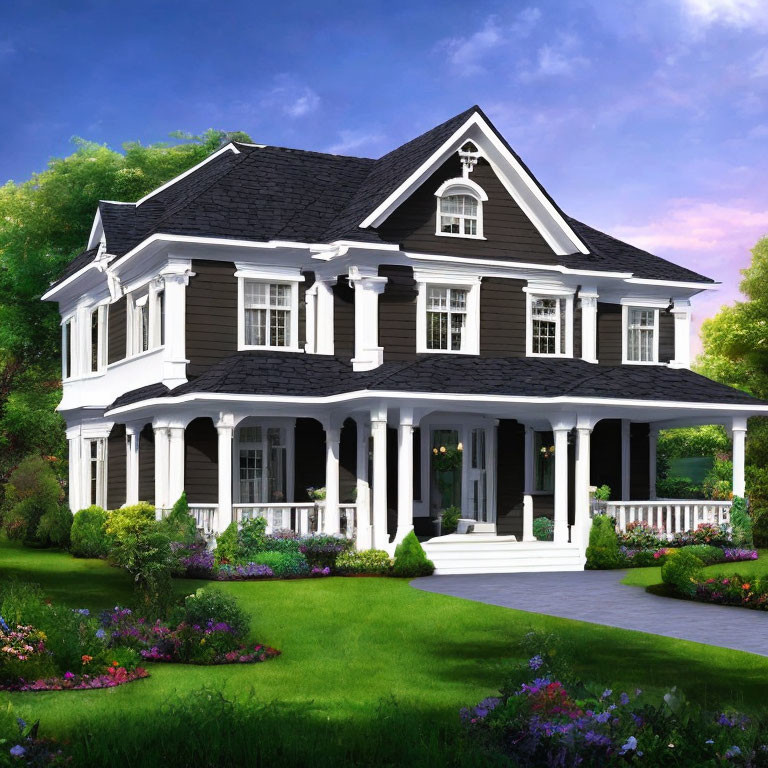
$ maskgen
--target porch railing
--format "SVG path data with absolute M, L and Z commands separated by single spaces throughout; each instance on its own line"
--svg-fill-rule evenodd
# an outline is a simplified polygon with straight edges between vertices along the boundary
M 205 536 L 210 536 L 216 531 L 216 519 L 218 508 L 218 504 L 189 504 L 190 515 L 194 517 L 197 529 Z
M 290 530 L 300 535 L 307 535 L 323 531 L 325 527 L 325 506 L 321 503 L 263 503 L 233 504 L 234 519 L 239 523 L 247 519 L 262 517 L 267 521 L 266 533 L 271 533 L 278 530 Z M 339 507 L 340 514 L 341 532 L 350 538 L 354 536 L 356 504 L 342 503 Z
M 677 533 L 693 530 L 701 523 L 722 524 L 730 524 L 731 501 L 677 500 L 655 500 L 651 501 L 606 501 L 604 511 L 615 519 L 618 531 L 625 532 L 628 523 L 644 521 L 670 537 Z

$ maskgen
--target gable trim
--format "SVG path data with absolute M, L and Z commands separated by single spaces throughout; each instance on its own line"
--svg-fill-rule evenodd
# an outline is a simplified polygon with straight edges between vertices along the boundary
M 104 235 L 104 230 L 100 210 L 97 206 L 97 208 L 85 250 L 89 250 L 97 247 Z
M 235 154 L 240 154 L 240 150 L 235 147 L 233 143 L 229 143 L 207 157 L 199 163 L 160 186 L 155 189 L 134 203 L 137 207 L 146 201 L 190 175 L 225 152 L 231 151 Z
M 363 229 L 378 226 L 428 178 L 453 151 L 457 151 L 461 143 L 467 139 L 466 133 L 473 127 L 478 129 L 522 181 L 534 201 L 552 220 L 553 225 L 561 232 L 560 243 L 550 227 L 545 224 L 497 165 L 491 158 L 486 157 L 499 179 L 511 196 L 531 221 L 556 254 L 561 255 L 577 250 L 585 254 L 590 252 L 532 177 L 479 112 L 475 112 L 466 122 L 362 221 L 358 226 Z M 562 244 L 562 236 L 572 243 L 573 249 L 569 251 Z

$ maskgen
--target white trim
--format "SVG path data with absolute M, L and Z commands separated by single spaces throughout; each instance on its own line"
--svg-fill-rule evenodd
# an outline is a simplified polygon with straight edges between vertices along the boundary
M 660 321 L 659 319 L 661 308 L 668 306 L 668 303 L 654 303 L 639 301 L 626 300 L 622 299 L 621 303 L 622 309 L 622 364 L 631 365 L 659 365 L 659 341 Z M 653 311 L 654 320 L 653 335 L 652 360 L 648 361 L 634 360 L 629 360 L 628 355 L 629 313 L 631 309 L 636 309 L 649 310 Z
M 89 235 L 86 247 L 86 250 L 90 250 L 98 246 L 104 234 L 103 226 L 100 211 L 98 207 L 97 208 Z
M 488 196 L 481 186 L 470 179 L 462 177 L 454 177 L 443 182 L 434 194 L 437 198 L 444 197 L 450 190 L 450 194 L 468 194 L 476 198 L 481 202 L 488 202 Z
M 435 235 L 441 237 L 449 237 L 465 239 L 482 240 L 486 239 L 483 235 L 483 202 L 488 200 L 488 196 L 479 185 L 467 178 L 453 178 L 443 182 L 436 192 Z M 442 201 L 449 196 L 465 196 L 474 199 L 477 207 L 476 217 L 467 216 L 457 213 L 462 229 L 465 219 L 474 219 L 476 232 L 474 234 L 442 232 L 442 216 L 451 214 L 443 214 L 441 209 Z
M 479 277 L 456 276 L 447 277 L 433 276 L 423 272 L 414 271 L 414 278 L 417 284 L 417 291 L 416 352 L 420 354 L 479 354 L 480 320 L 480 287 L 481 281 Z M 467 291 L 467 299 L 465 315 L 465 327 L 462 342 L 462 349 L 458 350 L 428 348 L 426 339 L 427 329 L 426 317 L 427 313 L 427 291 L 430 286 L 449 288 L 455 288 Z
M 164 184 L 158 187 L 134 203 L 138 207 L 147 200 L 153 197 L 196 171 L 200 168 L 218 157 L 225 152 L 231 151 L 235 154 L 240 154 L 240 151 L 231 142 L 210 155 L 200 162 L 186 171 L 180 174 Z
M 296 269 L 296 274 L 273 272 L 262 272 L 257 269 L 239 269 L 235 273 L 238 283 L 238 350 L 271 350 L 276 351 L 299 352 L 303 351 L 299 344 L 299 309 L 298 284 L 305 279 Z M 290 289 L 290 304 L 288 308 L 290 324 L 289 330 L 290 336 L 289 345 L 277 346 L 269 344 L 259 345 L 245 344 L 245 284 L 246 280 L 268 285 L 272 284 L 287 285 Z M 276 273 L 281 276 L 275 278 Z

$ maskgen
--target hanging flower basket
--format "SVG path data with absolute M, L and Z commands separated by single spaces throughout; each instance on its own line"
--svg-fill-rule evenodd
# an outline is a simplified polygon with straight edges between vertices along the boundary
M 446 472 L 460 469 L 462 465 L 463 447 L 461 442 L 455 447 L 440 446 L 432 448 L 432 463 L 434 468 L 439 472 Z

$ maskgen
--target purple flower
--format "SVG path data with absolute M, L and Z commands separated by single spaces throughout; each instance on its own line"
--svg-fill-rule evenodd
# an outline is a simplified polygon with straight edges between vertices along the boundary
M 99 628 L 96 632 L 95 635 L 98 639 L 102 639 L 104 638 L 106 633 L 105 633 L 104 629 Z
M 0 627 L 4 632 L 9 633 L 11 631 L 9 627 L 0 614 Z
M 602 694 L 601 699 L 605 699 L 611 696 L 613 690 L 609 689 L 605 689 Z
M 544 663 L 543 659 L 541 655 L 537 654 L 529 660 L 528 665 L 531 670 L 537 670 L 542 667 Z
M 68 671 L 66 673 L 65 671 L 64 677 L 66 680 L 70 680 L 74 678 L 75 676 L 72 672 Z
M 26 753 L 26 749 L 22 746 L 17 744 L 9 750 L 12 757 L 22 757 Z
M 741 751 L 738 746 L 734 745 L 726 751 L 724 756 L 728 759 L 741 755 Z
M 628 695 L 626 692 L 622 692 L 619 699 L 621 705 L 626 706 L 629 702 L 630 700 Z
M 635 736 L 630 736 L 620 750 L 620 755 L 623 755 L 630 751 L 635 751 L 637 748 L 637 740 Z

